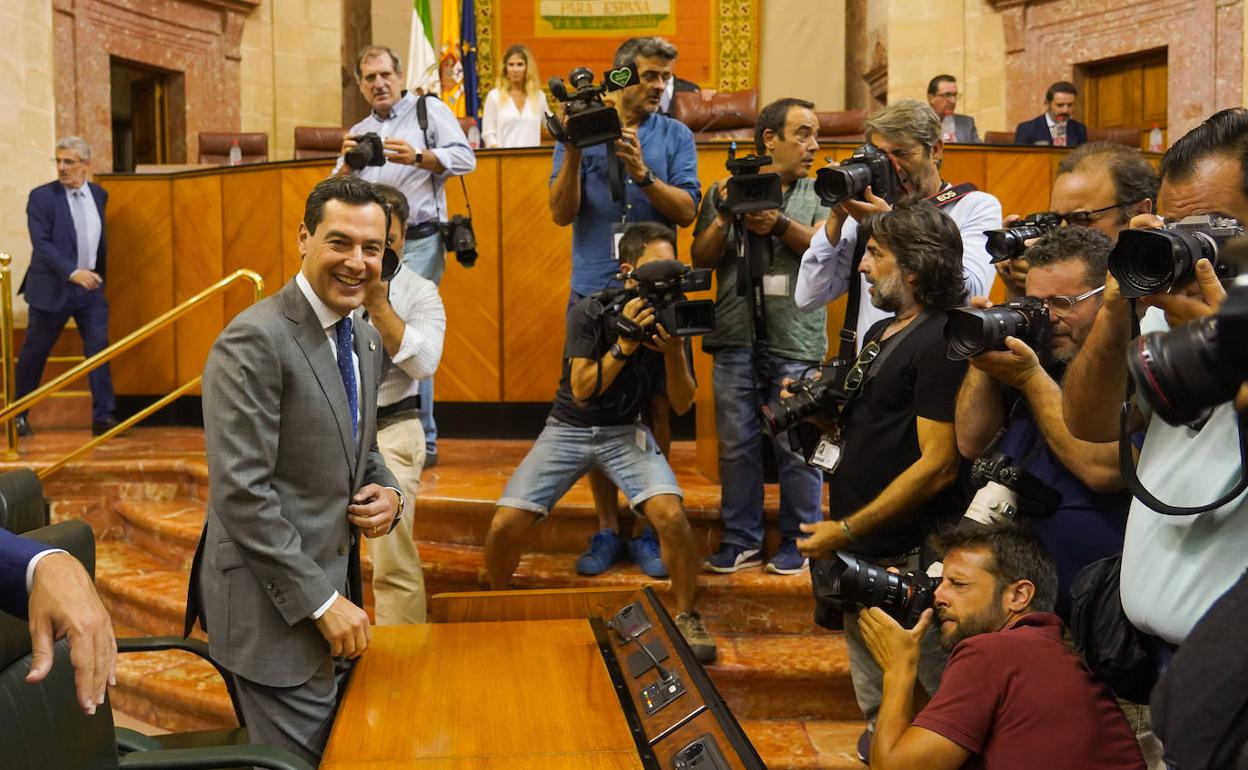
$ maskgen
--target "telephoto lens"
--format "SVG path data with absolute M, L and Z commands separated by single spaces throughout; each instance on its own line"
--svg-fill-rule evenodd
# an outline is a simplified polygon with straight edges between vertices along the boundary
M 1021 339 L 1039 354 L 1045 352 L 1051 335 L 1051 326 L 1047 310 L 1043 301 L 1033 297 L 1023 297 L 992 308 L 984 309 L 969 307 L 948 310 L 944 332 L 950 360 L 965 360 L 990 350 L 1006 350 L 1005 337 L 1012 336 Z
M 916 571 L 899 574 L 865 561 L 845 552 L 837 551 L 830 558 L 813 560 L 811 564 L 811 577 L 817 604 L 816 621 L 820 618 L 820 606 L 829 603 L 845 609 L 880 607 L 906 628 L 913 628 L 922 612 L 933 605 L 934 592 L 941 579 Z
M 1200 215 L 1186 218 L 1158 229 L 1133 229 L 1123 231 L 1109 256 L 1109 271 L 1119 283 L 1120 295 L 1126 298 L 1137 298 L 1156 294 L 1187 283 L 1194 279 L 1195 263 L 1201 258 L 1209 259 L 1222 279 L 1234 277 L 1238 270 L 1224 260 L 1219 262 L 1219 251 L 1228 240 L 1242 234 L 1243 228 L 1237 220 L 1209 215 Z
M 1003 229 L 984 231 L 987 238 L 986 249 L 992 263 L 1021 258 L 1026 251 L 1026 241 L 1039 238 L 1051 230 L 1061 225 L 1060 216 L 1050 212 L 1029 214 L 1024 220 L 1012 223 Z

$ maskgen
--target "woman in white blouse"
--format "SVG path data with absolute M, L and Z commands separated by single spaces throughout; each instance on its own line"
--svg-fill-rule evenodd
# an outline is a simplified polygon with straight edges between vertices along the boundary
M 503 64 L 494 89 L 489 92 L 484 105 L 482 137 L 485 148 L 503 148 L 540 146 L 543 116 L 549 112 L 546 97 L 541 88 L 536 66 L 531 52 L 526 46 L 517 44 L 509 47 L 503 58 Z

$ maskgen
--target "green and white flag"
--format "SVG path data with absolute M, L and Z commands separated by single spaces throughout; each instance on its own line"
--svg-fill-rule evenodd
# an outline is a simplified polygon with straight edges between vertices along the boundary
M 438 61 L 432 39 L 432 20 L 429 0 L 414 0 L 410 42 L 407 59 L 407 90 L 434 93 L 438 93 Z

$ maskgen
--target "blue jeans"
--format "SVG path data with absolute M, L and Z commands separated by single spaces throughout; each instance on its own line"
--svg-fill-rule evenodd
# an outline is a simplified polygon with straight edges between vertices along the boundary
M 439 285 L 445 270 L 445 252 L 440 234 L 435 234 L 424 238 L 405 241 L 402 258 L 405 269 L 409 269 Z M 433 414 L 434 400 L 434 381 L 431 377 L 420 382 L 418 393 L 421 401 L 420 420 L 425 436 L 427 454 L 437 454 L 437 429 Z
M 762 442 L 764 438 L 759 410 L 765 402 L 778 396 L 784 378 L 799 379 L 811 364 L 772 356 L 772 382 L 756 384 L 751 348 L 733 346 L 714 353 L 713 380 L 719 447 L 719 467 L 722 487 L 721 505 L 724 530 L 723 542 L 751 549 L 760 548 L 764 537 Z M 778 465 L 780 492 L 780 525 L 783 540 L 790 541 L 802 536 L 799 524 L 821 521 L 822 472 L 808 465 L 800 453 L 789 448 L 786 434 L 771 439 Z

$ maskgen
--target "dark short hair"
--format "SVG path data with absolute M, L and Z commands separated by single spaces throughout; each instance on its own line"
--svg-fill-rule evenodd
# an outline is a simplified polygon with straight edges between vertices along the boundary
M 1050 231 L 1025 251 L 1025 257 L 1032 268 L 1041 267 L 1074 260 L 1081 262 L 1084 267 L 1085 280 L 1091 288 L 1100 285 L 1104 282 L 1107 271 L 1108 256 L 1114 244 L 1102 231 L 1084 227 L 1061 227 Z
M 1078 92 L 1074 84 L 1067 81 L 1057 81 L 1050 85 L 1046 91 L 1045 98 L 1046 103 L 1052 102 L 1054 96 L 1058 93 L 1068 93 L 1076 97 Z
M 815 105 L 809 101 L 797 98 L 782 98 L 772 102 L 765 106 L 758 116 L 755 129 L 755 148 L 758 153 L 764 152 L 764 132 L 768 129 L 772 130 L 778 138 L 784 139 L 783 133 L 789 111 L 795 107 L 813 110 Z
M 1210 156 L 1220 155 L 1234 158 L 1240 162 L 1241 190 L 1248 197 L 1248 110 L 1241 108 L 1232 108 L 1217 112 L 1175 142 L 1161 159 L 1161 178 L 1182 181 L 1190 178 L 1199 162 Z
M 395 74 L 402 72 L 400 60 L 397 54 L 389 47 L 377 45 L 369 45 L 362 48 L 356 56 L 355 73 L 358 81 L 362 76 L 362 64 L 367 59 L 384 55 L 389 55 Z
M 648 37 L 633 37 L 620 44 L 615 53 L 613 61 L 613 67 L 620 67 L 635 63 L 637 57 L 656 57 L 671 61 L 677 59 L 677 48 L 663 37 L 652 36 Z
M 1057 570 L 1054 560 L 1035 533 L 1012 522 L 1006 522 L 985 526 L 959 526 L 932 539 L 932 547 L 943 559 L 952 550 L 987 548 L 993 557 L 989 571 L 994 577 L 999 592 L 1012 583 L 1026 579 L 1035 585 L 1035 593 L 1029 606 L 1033 611 L 1052 612 L 1056 602 L 1058 586 Z
M 410 213 L 409 203 L 405 195 L 399 190 L 393 186 L 379 183 L 373 183 L 374 189 L 385 203 L 393 218 L 405 224 L 408 220 Z
M 389 233 L 391 213 L 386 201 L 374 188 L 372 184 L 356 177 L 339 175 L 323 180 L 314 187 L 306 201 L 303 222 L 310 234 L 315 234 L 316 229 L 323 219 L 325 206 L 332 199 L 351 205 L 377 204 L 383 211 L 386 218 L 386 233 Z
M 1120 144 L 1107 142 L 1095 142 L 1082 145 L 1070 153 L 1059 163 L 1057 176 L 1074 172 L 1087 172 L 1099 167 L 1107 167 L 1115 186 L 1116 203 L 1123 209 L 1120 213 L 1125 217 L 1129 215 L 1127 209 L 1142 200 L 1149 199 L 1155 206 L 1159 185 L 1159 175 L 1140 150 Z
M 936 95 L 939 89 L 939 84 L 943 82 L 952 82 L 956 84 L 957 80 L 954 76 L 946 74 L 934 76 L 929 82 L 927 90 L 928 97 Z
M 618 247 L 620 261 L 635 266 L 644 252 L 647 245 L 655 241 L 662 240 L 668 242 L 675 252 L 676 246 L 676 236 L 673 230 L 665 225 L 655 222 L 639 222 L 628 225 L 621 237 Z
M 926 310 L 942 311 L 963 305 L 966 297 L 963 261 L 963 243 L 957 224 L 941 210 L 923 200 L 902 200 L 892 211 L 870 214 L 860 225 L 858 238 L 865 239 L 873 237 L 892 252 L 900 269 L 915 276 L 913 287 L 915 301 Z

